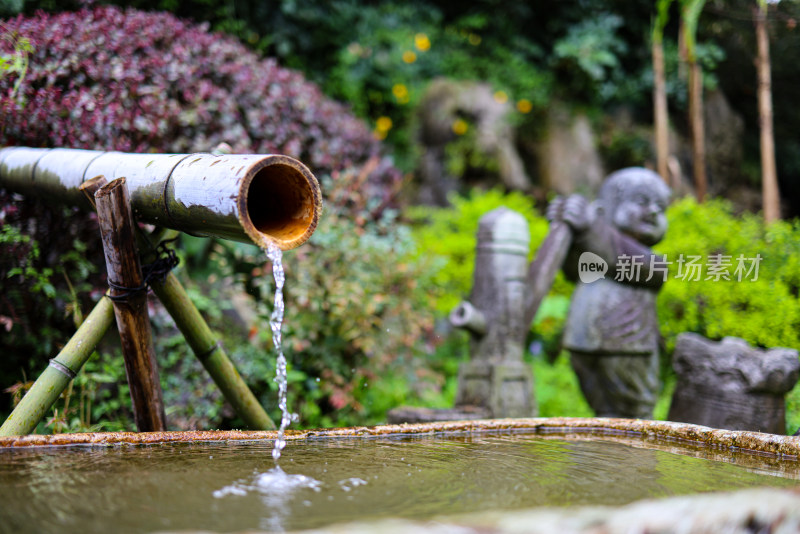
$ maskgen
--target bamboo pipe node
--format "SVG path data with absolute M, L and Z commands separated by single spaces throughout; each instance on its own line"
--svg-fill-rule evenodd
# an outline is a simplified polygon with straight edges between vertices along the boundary
M 217 350 L 223 348 L 222 340 L 217 340 L 211 347 L 204 351 L 195 355 L 201 361 L 205 360 L 209 357 Z
M 52 367 L 66 376 L 72 381 L 78 374 L 66 365 L 54 358 L 49 360 L 49 366 Z

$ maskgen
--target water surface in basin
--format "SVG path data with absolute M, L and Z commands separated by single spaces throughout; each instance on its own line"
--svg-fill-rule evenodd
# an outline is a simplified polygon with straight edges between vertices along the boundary
M 212 531 L 259 529 L 275 531 L 314 528 L 342 521 L 374 519 L 384 517 L 425 518 L 443 514 L 585 504 L 620 505 L 644 498 L 760 486 L 798 486 L 797 469 L 782 473 L 603 440 L 575 440 L 516 433 L 435 436 L 387 436 L 376 438 L 318 439 L 289 442 L 277 472 L 272 457 L 272 441 L 183 443 L 141 446 L 25 448 L 0 450 L 0 532 L 141 532 L 190 529 Z

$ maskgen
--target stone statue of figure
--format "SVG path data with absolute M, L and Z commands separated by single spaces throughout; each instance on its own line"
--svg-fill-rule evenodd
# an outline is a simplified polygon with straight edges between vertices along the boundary
M 571 352 L 571 362 L 585 397 L 597 416 L 651 419 L 659 390 L 659 334 L 655 302 L 658 291 L 667 277 L 666 262 L 649 248 L 663 238 L 667 226 L 665 212 L 671 191 L 657 174 L 644 168 L 628 168 L 613 173 L 602 183 L 596 202 L 590 203 L 579 195 L 555 199 L 547 210 L 550 221 L 563 221 L 572 229 L 573 238 L 563 266 L 564 273 L 576 283 L 564 332 L 563 346 Z M 603 277 L 599 277 L 602 264 L 609 266 Z

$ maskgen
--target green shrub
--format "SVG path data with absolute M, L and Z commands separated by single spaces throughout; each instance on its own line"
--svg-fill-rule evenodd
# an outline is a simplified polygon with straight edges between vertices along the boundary
M 99 278 L 98 268 L 88 257 L 103 256 L 99 238 L 92 243 L 86 238 L 98 230 L 91 224 L 84 224 L 85 216 L 79 222 L 74 219 L 75 210 L 64 208 L 45 210 L 41 202 L 23 202 L 16 196 L 0 191 L 0 303 L 0 328 L 2 332 L 2 357 L 0 361 L 0 390 L 20 391 L 44 369 L 48 358 L 54 357 L 67 338 L 65 332 L 73 332 L 98 295 L 93 295 L 93 282 Z M 3 394 L 0 398 L 0 418 L 10 412 L 12 396 Z
M 568 354 L 564 351 L 551 363 L 540 357 L 533 358 L 532 366 L 534 377 L 534 389 L 540 417 L 592 417 L 593 413 L 581 392 L 577 377 L 570 366 Z
M 754 346 L 767 347 L 782 346 L 800 349 L 800 301 L 797 294 L 800 289 L 800 222 L 779 221 L 766 228 L 760 216 L 749 214 L 735 216 L 729 203 L 717 199 L 698 204 L 689 196 L 672 204 L 667 211 L 669 226 L 665 239 L 655 247 L 671 261 L 669 278 L 659 295 L 658 308 L 661 330 L 670 353 L 678 334 L 685 331 L 695 332 L 712 339 L 733 336 L 743 338 Z M 704 267 L 699 282 L 678 279 L 678 261 L 682 254 L 685 259 L 693 255 L 700 256 Z M 709 280 L 706 268 L 711 256 L 717 254 L 729 256 L 729 280 Z M 746 259 L 761 257 L 756 280 L 753 273 L 738 281 L 735 272 L 739 255 Z M 749 260 L 744 267 L 751 267 Z

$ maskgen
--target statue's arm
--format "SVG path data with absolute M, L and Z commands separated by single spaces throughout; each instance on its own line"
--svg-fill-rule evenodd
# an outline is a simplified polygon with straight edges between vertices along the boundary
M 579 257 L 583 252 L 591 252 L 602 258 L 609 266 L 606 276 L 615 277 L 617 272 L 625 268 L 624 262 L 636 262 L 639 266 L 639 277 L 621 280 L 621 283 L 658 290 L 664 282 L 664 276 L 658 269 L 665 259 L 653 252 L 650 248 L 618 230 L 602 217 L 595 214 L 586 200 L 578 194 L 565 198 L 557 198 L 548 206 L 547 217 L 552 222 L 562 222 L 567 224 L 573 235 L 572 243 L 562 267 L 567 277 L 573 281 L 578 280 Z

